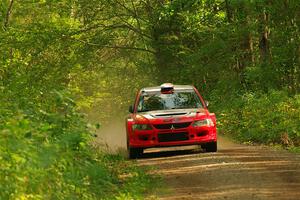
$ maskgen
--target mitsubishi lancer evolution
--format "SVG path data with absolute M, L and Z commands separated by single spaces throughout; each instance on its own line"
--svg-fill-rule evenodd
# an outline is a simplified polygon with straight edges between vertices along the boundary
M 187 85 L 174 85 L 170 83 L 165 83 L 160 86 L 154 87 L 147 87 L 140 90 L 136 97 L 134 105 L 129 108 L 130 115 L 126 118 L 127 142 L 127 147 L 129 155 L 129 158 L 136 158 L 141 155 L 145 148 L 189 145 L 200 145 L 207 152 L 217 152 L 217 142 L 216 119 L 215 114 L 208 111 L 208 103 L 204 101 L 197 89 L 193 86 Z

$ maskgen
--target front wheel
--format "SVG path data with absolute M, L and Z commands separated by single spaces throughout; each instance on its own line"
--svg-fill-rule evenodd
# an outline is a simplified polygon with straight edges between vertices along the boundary
M 217 142 L 209 142 L 211 143 L 207 143 L 204 145 L 203 146 L 206 152 L 217 152 Z

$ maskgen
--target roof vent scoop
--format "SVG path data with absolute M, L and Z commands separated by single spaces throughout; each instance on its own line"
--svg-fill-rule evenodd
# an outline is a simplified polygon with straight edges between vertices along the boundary
M 174 85 L 171 83 L 165 83 L 161 85 L 161 93 L 164 94 L 172 94 L 174 90 Z

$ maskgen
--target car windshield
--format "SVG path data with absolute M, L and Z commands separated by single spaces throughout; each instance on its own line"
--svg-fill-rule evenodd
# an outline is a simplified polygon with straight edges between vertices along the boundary
M 168 94 L 162 94 L 161 92 L 151 93 L 142 93 L 140 97 L 137 110 L 138 112 L 142 112 L 158 110 L 182 109 L 193 108 L 201 108 L 203 107 L 201 102 L 198 96 L 193 89 L 190 91 L 174 91 L 174 93 Z

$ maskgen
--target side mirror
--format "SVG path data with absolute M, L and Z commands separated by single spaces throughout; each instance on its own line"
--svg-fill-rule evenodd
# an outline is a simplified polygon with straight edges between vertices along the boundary
M 207 107 L 209 106 L 209 102 L 207 101 L 205 101 L 206 108 Z
M 134 112 L 134 109 L 132 105 L 130 105 L 129 108 L 129 112 L 132 113 Z

